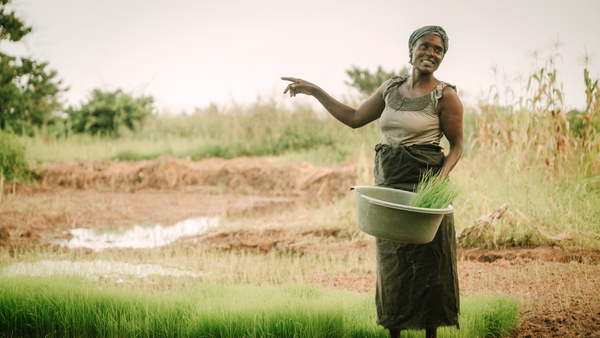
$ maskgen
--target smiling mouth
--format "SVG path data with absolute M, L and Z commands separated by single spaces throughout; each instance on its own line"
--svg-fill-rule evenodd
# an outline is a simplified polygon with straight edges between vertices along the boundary
M 434 63 L 432 61 L 428 60 L 422 60 L 422 64 L 423 63 L 427 65 L 431 65 L 431 67 Z

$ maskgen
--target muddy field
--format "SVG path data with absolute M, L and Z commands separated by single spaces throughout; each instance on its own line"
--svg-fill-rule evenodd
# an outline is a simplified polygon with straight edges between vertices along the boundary
M 92 249 L 69 249 L 62 245 L 73 237 L 71 229 L 94 229 L 103 231 L 134 226 L 168 225 L 200 217 L 219 217 L 221 225 L 205 233 L 178 238 L 171 246 L 218 252 L 234 252 L 247 251 L 266 255 L 280 252 L 341 257 L 355 256 L 374 257 L 374 242 L 372 238 L 360 234 L 356 228 L 329 221 L 320 210 L 349 194 L 348 189 L 356 179 L 356 163 L 347 163 L 331 168 L 317 168 L 305 163 L 271 163 L 260 159 L 242 158 L 229 161 L 212 159 L 198 162 L 163 158 L 158 160 L 129 163 L 107 161 L 87 162 L 61 162 L 44 165 L 45 179 L 35 186 L 5 186 L 0 214 L 0 246 L 14 257 L 31 247 L 46 247 L 48 251 L 80 250 L 83 255 L 92 254 Z M 499 250 L 459 249 L 459 271 L 461 294 L 465 296 L 488 293 L 499 293 L 514 296 L 522 301 L 523 324 L 513 337 L 600 337 L 600 252 L 580 251 L 566 251 L 558 247 L 545 246 L 534 248 L 515 248 Z M 373 292 L 375 284 L 374 265 L 371 270 L 337 273 L 319 272 L 305 276 L 305 281 L 332 288 L 352 289 L 361 292 Z

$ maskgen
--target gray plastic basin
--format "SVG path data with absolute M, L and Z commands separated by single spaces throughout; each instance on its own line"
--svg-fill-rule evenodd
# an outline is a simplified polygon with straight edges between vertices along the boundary
M 410 192 L 388 188 L 368 186 L 357 186 L 353 188 L 356 194 L 357 212 L 357 222 L 359 229 L 368 234 L 384 239 L 399 242 L 415 244 L 423 244 L 431 242 L 435 236 L 444 215 L 452 212 L 454 208 L 450 205 L 444 209 L 431 209 L 414 207 L 410 206 L 411 199 L 417 194 Z

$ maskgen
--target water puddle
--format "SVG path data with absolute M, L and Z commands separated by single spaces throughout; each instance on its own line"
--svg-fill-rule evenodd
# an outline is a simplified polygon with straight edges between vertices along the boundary
M 13 264 L 7 267 L 3 270 L 2 275 L 7 277 L 22 276 L 42 277 L 55 276 L 78 276 L 95 279 L 100 276 L 105 278 L 114 277 L 120 278 L 120 275 L 130 275 L 144 278 L 152 275 L 181 277 L 184 276 L 199 277 L 203 274 L 196 274 L 192 272 L 174 268 L 165 268 L 159 265 L 147 264 L 133 264 L 122 262 L 97 260 L 93 261 L 83 261 L 79 262 L 42 260 L 37 262 L 31 263 L 22 262 Z
M 167 245 L 181 238 L 200 235 L 205 233 L 210 229 L 218 227 L 219 223 L 219 217 L 200 217 L 179 222 L 172 226 L 165 227 L 158 225 L 151 227 L 144 227 L 137 225 L 130 229 L 122 232 L 112 232 L 98 233 L 96 230 L 80 228 L 68 231 L 74 237 L 69 240 L 60 241 L 60 244 L 70 248 L 88 248 L 97 251 L 110 248 L 153 248 Z

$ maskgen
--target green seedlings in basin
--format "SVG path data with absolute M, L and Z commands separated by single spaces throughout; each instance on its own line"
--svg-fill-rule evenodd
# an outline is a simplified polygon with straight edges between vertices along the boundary
M 428 169 L 421 178 L 418 186 L 415 192 L 416 196 L 411 201 L 411 206 L 423 208 L 436 209 L 443 209 L 448 207 L 452 202 L 454 198 L 458 196 L 460 190 L 456 183 L 446 178 L 442 178 Z

